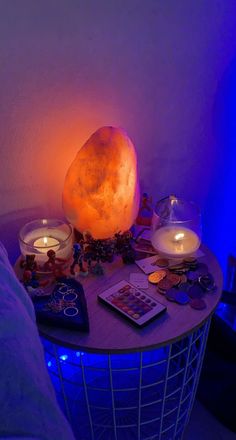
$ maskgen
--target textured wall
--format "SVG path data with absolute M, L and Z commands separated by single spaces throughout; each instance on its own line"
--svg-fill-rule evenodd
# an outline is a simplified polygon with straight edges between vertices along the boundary
M 137 147 L 142 188 L 152 194 L 155 200 L 173 192 L 185 198 L 195 200 L 204 210 L 205 238 L 224 262 L 230 245 L 224 251 L 211 233 L 217 209 L 215 198 L 219 194 L 217 185 L 222 188 L 222 167 L 225 160 L 225 151 L 230 149 L 230 142 L 225 141 L 224 127 L 220 135 L 216 133 L 213 121 L 217 127 L 222 124 L 222 106 L 215 103 L 223 102 L 222 89 L 226 72 L 230 67 L 236 52 L 235 0 L 58 0 L 0 0 L 0 86 L 1 90 L 0 145 L 1 161 L 0 214 L 5 216 L 16 211 L 37 208 L 44 215 L 50 215 L 61 208 L 61 194 L 65 173 L 78 148 L 98 127 L 106 124 L 124 127 Z M 223 195 L 228 192 L 226 178 Z M 226 159 L 231 162 L 230 152 Z

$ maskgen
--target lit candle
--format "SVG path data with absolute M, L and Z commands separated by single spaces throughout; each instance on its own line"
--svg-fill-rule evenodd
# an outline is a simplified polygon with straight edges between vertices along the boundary
M 200 244 L 200 240 L 197 234 L 193 231 L 187 228 L 175 226 L 165 226 L 156 230 L 152 237 L 152 245 L 161 253 L 171 256 L 186 256 L 191 254 L 195 252 L 199 248 Z
M 54 248 L 52 249 L 56 252 L 59 248 L 59 241 L 53 237 L 45 236 L 46 237 L 41 237 L 34 241 L 33 246 L 39 249 L 37 250 L 41 253 L 47 253 L 50 248 Z
M 40 219 L 38 220 L 34 220 L 24 225 L 19 232 L 19 241 L 21 252 L 23 257 L 30 254 L 34 254 L 39 268 L 43 268 L 44 263 L 48 260 L 47 252 L 51 249 L 56 253 L 56 257 L 68 261 L 72 255 L 73 239 L 73 231 L 70 225 L 66 224 L 62 220 L 52 219 Z

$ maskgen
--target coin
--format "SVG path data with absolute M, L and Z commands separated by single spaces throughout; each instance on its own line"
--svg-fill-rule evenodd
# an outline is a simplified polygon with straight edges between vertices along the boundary
M 191 299 L 190 304 L 190 306 L 194 309 L 198 310 L 202 310 L 206 308 L 206 304 L 204 300 L 199 298 L 194 298 L 196 299 Z
M 172 286 L 173 288 L 173 283 L 168 279 L 167 278 L 163 278 L 158 284 L 158 288 L 161 290 L 165 290 L 165 291 L 171 288 Z
M 171 272 L 176 274 L 181 275 L 186 273 L 190 270 L 189 267 L 184 267 L 180 269 L 171 270 Z
M 192 264 L 197 262 L 197 261 L 196 257 L 185 257 L 183 260 L 184 263 L 187 264 Z
M 190 272 L 196 272 L 198 270 L 197 267 L 198 266 L 188 266 L 188 272 L 192 271 Z
M 161 295 L 165 295 L 166 294 L 166 290 L 160 289 L 158 286 L 157 288 L 157 292 L 161 294 Z
M 199 274 L 195 271 L 189 271 L 187 274 L 187 278 L 189 281 L 193 281 L 193 282 L 198 280 L 199 276 Z
M 178 288 L 182 291 L 188 292 L 191 286 L 188 282 L 181 282 L 178 287 L 180 287 Z
M 202 298 L 202 297 L 204 294 L 203 290 L 199 284 L 197 283 L 195 284 L 189 288 L 188 293 L 189 297 L 193 299 L 198 298 L 198 299 Z
M 167 273 L 167 278 L 172 284 L 172 286 L 175 286 L 179 284 L 181 280 L 181 276 L 176 274 L 170 273 L 168 275 Z
M 152 273 L 148 276 L 148 281 L 151 283 L 156 284 L 164 278 L 166 277 L 166 271 L 164 270 L 159 270 L 157 271 L 156 271 Z
M 182 291 L 177 291 L 175 297 L 175 301 L 180 304 L 183 305 L 188 303 L 190 299 L 188 295 L 187 296 L 186 292 Z
M 168 267 L 169 263 L 169 260 L 164 258 L 160 258 L 156 260 L 155 264 L 159 266 L 160 267 Z
M 172 288 L 166 291 L 166 298 L 170 301 L 175 301 L 176 293 L 177 291 L 178 293 L 178 290 L 174 288 Z
M 185 265 L 182 263 L 180 263 L 169 267 L 169 270 L 172 271 L 180 271 L 184 269 L 185 269 Z
M 199 279 L 199 283 L 203 288 L 204 290 L 211 291 L 215 286 L 215 284 L 213 276 L 209 273 L 208 274 L 200 276 Z
M 181 279 L 180 283 L 182 284 L 183 283 L 187 283 L 187 276 L 184 274 L 181 275 Z

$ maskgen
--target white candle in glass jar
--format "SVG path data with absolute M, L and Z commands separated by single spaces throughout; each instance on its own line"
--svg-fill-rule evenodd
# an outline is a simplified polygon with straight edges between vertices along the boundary
M 39 265 L 43 265 L 48 259 L 47 252 L 51 249 L 56 252 L 56 257 L 68 260 L 72 254 L 73 240 L 72 233 L 69 239 L 65 232 L 60 230 L 61 229 L 54 228 L 53 233 L 54 236 L 49 235 L 47 228 L 42 227 L 34 230 L 25 235 L 24 242 L 20 240 L 20 244 L 21 252 L 24 257 L 28 254 L 35 254 L 36 261 Z
M 163 254 L 171 256 L 186 256 L 191 254 L 195 252 L 199 248 L 200 244 L 200 240 L 197 234 L 193 230 L 180 226 L 163 226 L 156 230 L 153 235 L 151 240 L 153 247 Z

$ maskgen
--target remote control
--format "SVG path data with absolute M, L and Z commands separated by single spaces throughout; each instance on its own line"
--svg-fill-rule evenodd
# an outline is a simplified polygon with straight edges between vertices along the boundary
M 123 280 L 118 283 L 105 291 L 98 295 L 98 300 L 104 303 L 120 313 L 127 318 L 136 325 L 140 327 L 144 326 L 146 324 L 151 320 L 157 317 L 158 315 L 166 310 L 166 306 L 165 306 L 149 295 L 126 281 Z

